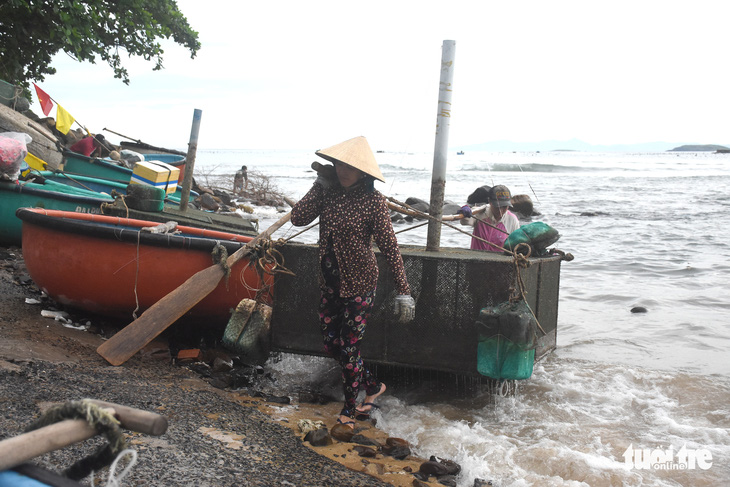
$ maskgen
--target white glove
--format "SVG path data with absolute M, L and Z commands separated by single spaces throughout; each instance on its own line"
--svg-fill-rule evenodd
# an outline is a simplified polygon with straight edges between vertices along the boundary
M 397 316 L 400 323 L 406 323 L 414 319 L 415 315 L 415 300 L 409 295 L 396 295 L 395 302 L 394 311 Z

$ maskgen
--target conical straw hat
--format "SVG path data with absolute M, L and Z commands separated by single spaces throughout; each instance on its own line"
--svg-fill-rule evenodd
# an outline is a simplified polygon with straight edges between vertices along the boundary
M 323 158 L 332 162 L 340 162 L 353 167 L 385 183 L 385 181 L 376 161 L 373 153 L 365 137 L 359 136 L 325 149 L 316 151 L 315 154 Z

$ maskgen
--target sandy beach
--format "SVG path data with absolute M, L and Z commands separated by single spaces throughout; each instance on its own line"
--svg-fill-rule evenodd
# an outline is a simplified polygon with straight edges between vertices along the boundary
M 125 431 L 127 444 L 138 452 L 138 461 L 122 485 L 194 486 L 318 486 L 439 485 L 433 476 L 430 483 L 419 481 L 412 475 L 424 460 L 409 456 L 401 461 L 379 453 L 373 458 L 359 457 L 355 443 L 334 441 L 331 445 L 316 448 L 305 442 L 297 424 L 300 419 L 322 421 L 331 429 L 340 406 L 337 402 L 324 405 L 298 404 L 295 396 L 286 408 L 232 391 L 215 388 L 191 370 L 172 363 L 164 340 L 157 339 L 121 367 L 111 367 L 95 350 L 114 330 L 109 324 L 95 321 L 87 332 L 69 328 L 52 319 L 41 316 L 41 309 L 51 309 L 53 302 L 43 297 L 26 273 L 20 248 L 0 248 L 0 385 L 3 406 L 0 418 L 0 440 L 17 436 L 50 405 L 85 398 L 98 399 L 165 415 L 169 423 L 167 432 L 158 437 Z M 104 441 L 96 438 L 34 458 L 32 462 L 56 473 L 95 451 Z M 368 422 L 359 422 L 356 431 L 381 443 L 386 441 L 385 434 Z M 106 481 L 107 468 L 96 475 L 96 484 Z M 28 299 L 41 301 L 30 305 Z M 81 482 L 90 485 L 88 477 Z

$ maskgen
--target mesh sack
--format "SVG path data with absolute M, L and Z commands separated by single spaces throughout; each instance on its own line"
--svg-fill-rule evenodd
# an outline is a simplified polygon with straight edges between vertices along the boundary
M 479 340 L 477 350 L 477 370 L 482 375 L 496 379 L 505 380 L 518 380 L 530 378 L 533 369 L 535 350 L 537 346 L 537 323 L 524 300 L 514 303 L 506 302 L 494 307 L 483 308 L 476 323 L 479 335 Z
M 224 332 L 222 343 L 225 348 L 241 354 L 244 362 L 250 365 L 261 365 L 266 362 L 271 351 L 270 334 L 270 327 L 272 308 L 264 303 L 258 303 L 253 300 L 244 298 L 239 304 L 233 313 Z
M 504 242 L 504 248 L 512 252 L 521 243 L 528 244 L 533 249 L 533 253 L 541 254 L 549 246 L 555 243 L 560 237 L 558 231 L 543 222 L 534 222 L 523 226 L 512 232 Z

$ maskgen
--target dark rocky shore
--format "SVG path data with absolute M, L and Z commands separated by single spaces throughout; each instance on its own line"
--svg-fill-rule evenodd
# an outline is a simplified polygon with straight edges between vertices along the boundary
M 144 351 L 121 367 L 111 367 L 94 351 L 102 340 L 99 335 L 64 327 L 50 319 L 41 317 L 39 306 L 26 304 L 26 298 L 40 298 L 39 293 L 25 272 L 19 248 L 0 248 L 0 402 L 0 439 L 18 436 L 51 403 L 91 398 L 103 400 L 158 413 L 168 417 L 169 427 L 166 433 L 157 437 L 130 432 L 126 436 L 128 444 L 138 452 L 138 461 L 122 485 L 191 486 L 370 486 L 389 485 L 373 477 L 350 469 L 312 450 L 292 429 L 274 421 L 259 408 L 260 402 L 213 388 L 188 369 L 175 366 Z M 35 458 L 31 462 L 53 471 L 60 471 L 97 450 L 104 440 L 97 438 Z M 211 431 L 229 435 L 241 442 L 236 445 L 219 440 Z M 104 484 L 108 472 L 104 468 L 95 485 Z

